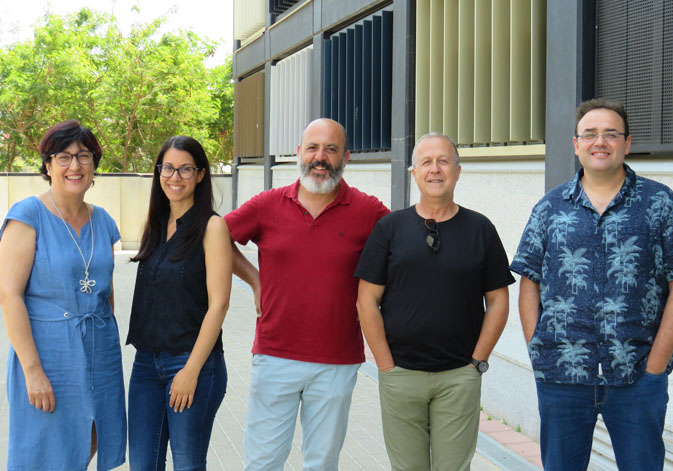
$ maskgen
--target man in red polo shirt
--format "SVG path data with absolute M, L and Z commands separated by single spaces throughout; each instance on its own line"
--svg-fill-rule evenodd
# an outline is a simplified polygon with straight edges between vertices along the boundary
M 262 192 L 225 217 L 233 239 L 242 244 L 252 241 L 258 246 L 259 273 L 236 248 L 234 258 L 234 273 L 250 284 L 255 293 L 258 315 L 253 351 L 252 372 L 245 433 L 246 470 L 282 470 L 290 450 L 298 409 L 301 405 L 304 470 L 337 471 L 339 454 L 344 441 L 350 404 L 358 368 L 364 360 L 363 341 L 356 309 L 358 281 L 353 274 L 365 243 L 376 222 L 389 211 L 379 200 L 347 185 L 342 179 L 343 170 L 350 157 L 345 130 L 339 123 L 329 119 L 318 119 L 309 124 L 304 131 L 297 153 L 300 178 L 292 185 Z

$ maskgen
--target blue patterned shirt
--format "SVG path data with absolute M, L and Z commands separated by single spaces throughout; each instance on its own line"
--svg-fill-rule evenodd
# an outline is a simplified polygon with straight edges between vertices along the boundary
M 673 191 L 665 185 L 636 175 L 628 166 L 624 165 L 627 174 L 623 186 L 601 216 L 594 208 L 580 185 L 583 169 L 578 171 L 574 179 L 548 192 L 534 207 L 510 269 L 538 284 L 541 298 L 537 324 L 528 349 L 537 381 L 594 385 L 623 385 L 635 382 L 644 372 L 647 358 L 658 330 L 669 293 L 668 282 L 673 280 Z M 671 373 L 670 361 L 666 372 Z

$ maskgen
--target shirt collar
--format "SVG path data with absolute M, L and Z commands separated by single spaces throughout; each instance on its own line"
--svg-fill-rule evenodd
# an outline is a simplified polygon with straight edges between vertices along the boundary
M 583 193 L 583 188 L 581 184 L 581 179 L 584 174 L 584 170 L 581 166 L 576 173 L 572 181 L 569 182 L 563 193 L 563 198 L 567 200 L 572 200 L 577 201 Z M 636 184 L 636 174 L 627 164 L 623 164 L 626 174 L 625 180 L 619 192 L 614 199 L 616 201 L 620 199 L 634 189 Z
M 342 178 L 339 185 L 339 191 L 335 199 L 329 206 L 333 206 L 339 204 L 348 205 L 350 202 L 350 188 L 346 181 Z M 295 183 L 285 188 L 284 192 L 284 196 L 298 203 L 298 194 L 300 183 L 300 179 L 297 179 Z
M 194 221 L 195 215 L 195 205 L 192 205 L 181 217 L 176 220 L 176 233 L 182 226 L 189 226 Z M 161 217 L 162 232 L 165 234 L 167 229 L 169 215 L 169 211 Z

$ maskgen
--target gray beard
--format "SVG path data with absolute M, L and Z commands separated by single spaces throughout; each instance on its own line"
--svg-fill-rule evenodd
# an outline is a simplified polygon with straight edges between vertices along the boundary
M 316 194 L 327 194 L 333 191 L 339 184 L 342 178 L 344 167 L 343 165 L 329 170 L 329 175 L 326 179 L 318 181 L 309 175 L 310 170 L 308 165 L 302 165 L 301 158 L 297 160 L 297 165 L 300 177 L 300 183 L 308 192 Z

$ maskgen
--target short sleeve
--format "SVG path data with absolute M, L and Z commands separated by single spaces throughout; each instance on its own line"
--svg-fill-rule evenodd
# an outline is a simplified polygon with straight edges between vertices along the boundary
M 9 220 L 16 220 L 28 225 L 37 231 L 39 226 L 39 211 L 38 204 L 43 204 L 34 196 L 25 199 L 14 204 L 10 209 L 0 229 L 0 240 Z
M 355 271 L 354 276 L 374 284 L 381 285 L 387 285 L 388 258 L 390 253 L 390 238 L 385 228 L 385 222 L 387 217 L 378 221 L 367 240 Z
M 662 219 L 661 223 L 662 231 L 662 246 L 664 269 L 664 273 L 667 281 L 669 282 L 673 281 L 673 198 L 670 191 L 666 191 L 667 197 L 665 202 L 662 206 Z
M 103 212 L 104 219 L 104 223 L 111 237 L 110 241 L 111 245 L 113 245 L 118 242 L 121 238 L 120 231 L 119 233 L 118 227 L 114 219 L 110 216 L 108 212 L 101 207 L 95 206 L 95 210 Z
M 260 232 L 260 217 L 259 213 L 262 206 L 262 201 L 263 195 L 267 192 L 263 192 L 250 199 L 237 209 L 230 212 L 224 216 L 226 222 L 232 238 L 237 242 L 244 245 L 257 238 Z
M 510 270 L 523 276 L 538 284 L 540 283 L 542 276 L 542 268 L 547 241 L 546 236 L 545 222 L 546 218 L 546 210 L 551 205 L 547 202 L 541 202 L 535 206 L 524 230 L 516 253 L 510 266 Z
M 501 240 L 494 225 L 489 221 L 489 225 L 492 232 L 489 245 L 486 252 L 486 262 L 484 267 L 485 271 L 484 276 L 484 292 L 492 291 L 510 285 L 516 281 L 511 274 L 509 269 L 507 255 Z
M 382 218 L 390 213 L 390 211 L 378 198 L 372 197 L 373 200 L 375 200 L 375 207 L 373 212 L 374 216 L 374 222 L 373 226 Z

